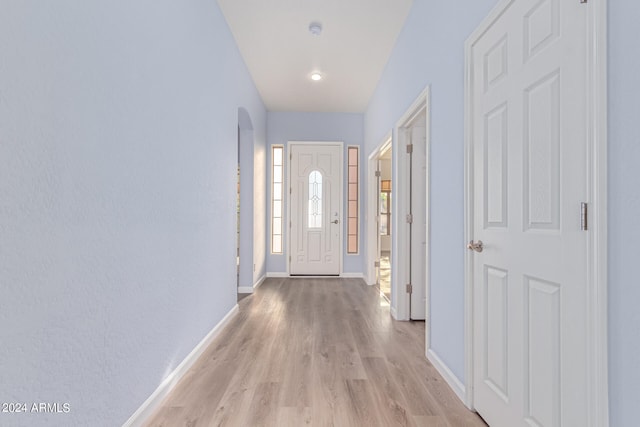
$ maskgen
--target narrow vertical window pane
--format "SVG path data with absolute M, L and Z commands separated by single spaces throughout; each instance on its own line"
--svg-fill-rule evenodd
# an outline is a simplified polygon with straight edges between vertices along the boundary
M 357 205 L 357 201 L 349 201 L 348 204 L 349 213 L 355 213 L 356 215 L 349 215 L 349 217 L 354 217 L 357 215 L 358 208 Z
M 283 163 L 284 159 L 283 152 L 284 150 L 282 146 L 274 146 L 272 149 L 272 177 L 271 198 L 272 208 L 271 251 L 275 254 L 282 254 L 283 250 L 283 238 L 282 234 L 283 214 Z
M 349 235 L 348 238 L 348 247 L 349 253 L 357 253 L 357 249 L 358 245 L 357 236 L 355 235 Z
M 348 147 L 348 200 L 347 215 L 348 219 L 347 228 L 347 254 L 358 254 L 359 228 L 359 213 L 358 209 L 359 203 L 359 147 Z
M 322 228 L 322 174 L 318 171 L 312 171 L 309 176 L 308 215 L 308 228 Z
M 357 201 L 358 199 L 358 185 L 356 180 L 356 183 L 349 183 L 349 201 Z
M 276 200 L 281 200 L 282 198 L 282 184 L 280 183 L 275 183 L 274 181 L 273 190 L 273 199 Z
M 349 166 L 349 182 L 355 182 L 359 181 L 357 179 L 358 168 L 356 167 Z
M 358 147 L 349 147 L 348 160 L 349 167 L 350 166 L 358 166 Z
M 278 220 L 279 221 L 273 221 L 273 234 L 277 236 L 280 236 L 282 233 L 282 222 Z
M 282 251 L 282 236 L 280 235 L 274 235 L 273 238 L 273 252 L 276 253 L 281 253 Z
M 283 148 L 281 147 L 274 147 L 273 152 L 273 162 L 274 166 L 282 166 L 283 158 Z

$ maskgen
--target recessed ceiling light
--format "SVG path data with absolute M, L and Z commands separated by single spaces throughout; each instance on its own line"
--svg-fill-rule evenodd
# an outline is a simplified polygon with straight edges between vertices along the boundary
M 311 24 L 310 22 L 309 29 L 310 33 L 314 35 L 314 36 L 318 36 L 321 34 L 322 30 L 322 24 L 318 22 L 312 22 Z
M 312 75 L 311 73 L 311 79 L 314 81 L 320 81 L 323 77 L 320 73 L 316 72 L 315 71 Z

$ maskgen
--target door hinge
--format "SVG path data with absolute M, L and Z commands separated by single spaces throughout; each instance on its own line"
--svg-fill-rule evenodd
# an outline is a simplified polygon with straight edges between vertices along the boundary
M 292 259 L 290 255 L 289 257 L 289 262 L 290 264 Z
M 292 228 L 292 223 L 293 222 L 289 221 L 289 227 Z
M 581 217 L 581 230 L 584 231 L 588 230 L 588 205 L 586 202 L 582 202 L 581 205 L 581 213 L 580 211 Z
M 380 177 L 381 175 L 381 171 L 377 170 L 379 171 L 375 171 L 375 175 L 376 177 Z
M 380 267 L 380 261 L 375 261 L 374 263 L 374 267 Z
M 406 217 L 406 221 L 408 224 L 412 224 L 413 222 L 413 215 L 411 214 L 407 214 Z
M 413 144 L 407 144 L 406 149 L 407 153 L 409 154 L 413 153 Z
M 290 187 L 290 194 L 292 194 L 292 187 Z
M 412 285 L 413 284 L 407 284 L 406 287 L 406 292 L 410 294 L 411 294 L 413 290 Z
M 292 160 L 292 153 L 290 153 L 290 160 Z

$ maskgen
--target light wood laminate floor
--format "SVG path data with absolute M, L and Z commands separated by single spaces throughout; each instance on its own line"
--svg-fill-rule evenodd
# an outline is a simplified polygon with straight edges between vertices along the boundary
M 478 416 L 467 410 L 424 356 L 424 322 L 396 322 L 390 316 L 388 306 L 375 287 L 369 287 L 361 279 L 267 279 L 255 293 L 239 302 L 240 312 L 183 378 L 146 426 L 278 426 L 423 426 L 486 426 Z

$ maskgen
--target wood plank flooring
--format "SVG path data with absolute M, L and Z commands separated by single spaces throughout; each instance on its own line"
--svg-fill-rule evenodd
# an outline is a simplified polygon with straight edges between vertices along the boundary
M 486 426 L 479 417 L 466 409 L 424 356 L 424 322 L 396 322 L 390 316 L 388 306 L 375 287 L 369 287 L 361 279 L 267 279 L 255 293 L 239 301 L 240 312 L 183 378 L 146 425 L 155 427 L 244 426 L 367 426 Z

